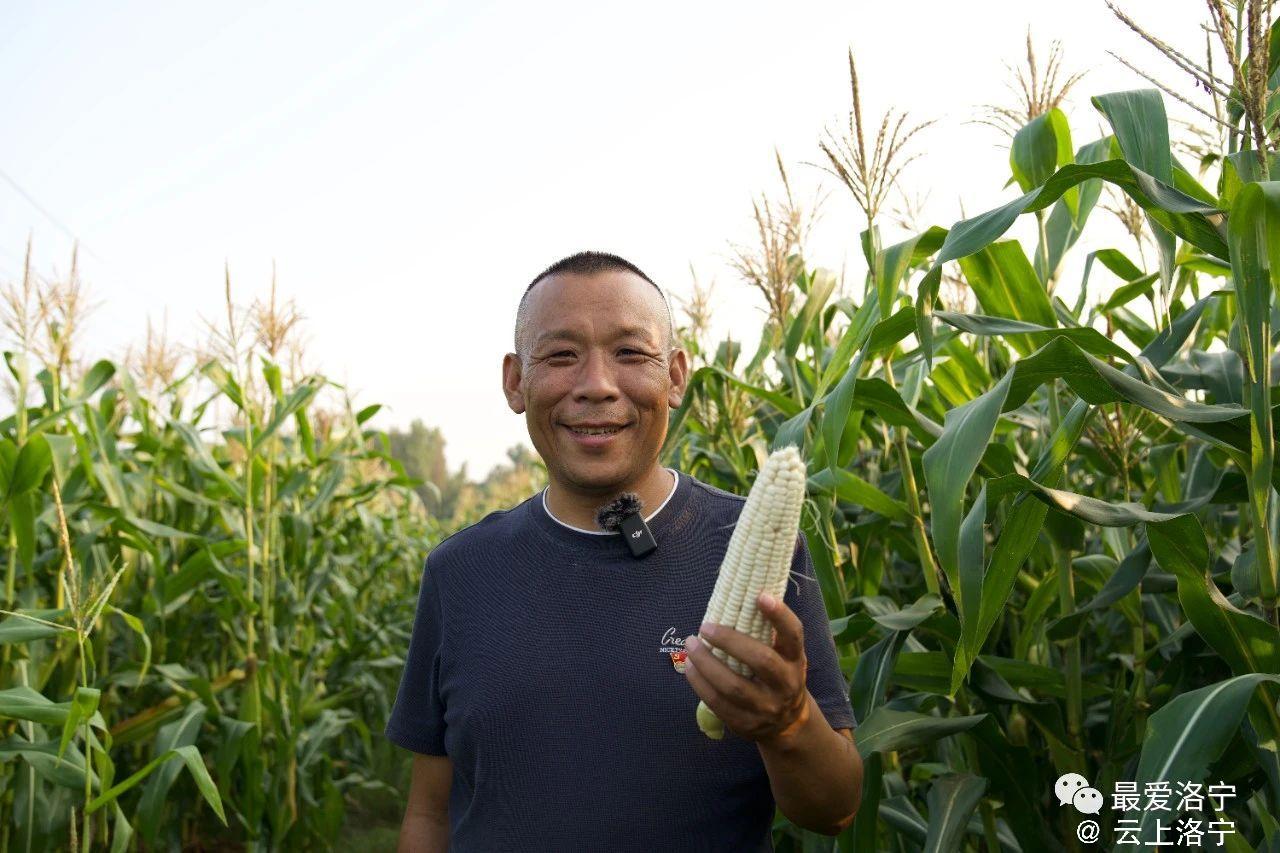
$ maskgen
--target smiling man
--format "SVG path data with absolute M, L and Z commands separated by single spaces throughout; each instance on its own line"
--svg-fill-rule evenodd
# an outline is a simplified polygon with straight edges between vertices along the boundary
M 427 557 L 404 673 L 386 731 L 388 739 L 416 753 L 400 851 L 770 851 L 774 805 L 796 824 L 832 836 L 851 823 L 861 797 L 862 765 L 850 733 L 855 721 L 805 540 L 797 534 L 789 586 L 781 603 L 762 596 L 758 605 L 776 629 L 772 647 L 725 626 L 699 626 L 744 499 L 659 464 L 670 412 L 684 397 L 689 370 L 687 353 L 675 345 L 671 316 L 660 289 L 634 265 L 614 255 L 588 252 L 562 259 L 532 280 L 519 306 L 514 351 L 503 358 L 503 389 L 512 412 L 524 414 L 530 438 L 547 466 L 549 486 L 514 508 L 496 512 L 443 540 Z M 635 558 L 617 533 L 600 529 L 596 512 L 626 491 L 637 495 L 658 548 Z M 727 724 L 724 740 L 707 739 L 694 720 L 700 698 Z M 753 678 L 738 676 L 695 639 L 700 627 L 703 638 L 751 666 Z

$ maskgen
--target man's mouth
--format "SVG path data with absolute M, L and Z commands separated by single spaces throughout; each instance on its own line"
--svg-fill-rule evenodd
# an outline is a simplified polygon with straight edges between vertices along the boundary
M 576 434 L 583 435 L 611 435 L 618 432 L 626 426 L 619 426 L 597 427 L 579 427 L 566 425 L 568 429 Z
M 579 425 L 561 424 L 570 435 L 573 442 L 580 447 L 587 448 L 602 448 L 610 445 L 617 436 L 631 425 L 629 424 L 589 424 Z

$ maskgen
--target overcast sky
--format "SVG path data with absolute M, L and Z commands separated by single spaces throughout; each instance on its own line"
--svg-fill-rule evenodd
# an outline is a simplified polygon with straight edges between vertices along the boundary
M 82 242 L 83 278 L 97 304 L 85 341 L 91 356 L 118 356 L 166 313 L 171 337 L 192 342 L 221 310 L 224 261 L 238 302 L 266 295 L 274 259 L 282 296 L 295 298 L 304 316 L 311 364 L 357 391 L 357 402 L 387 405 L 374 424 L 400 427 L 415 418 L 444 428 L 450 463 L 482 476 L 517 441 L 529 442 L 523 416 L 509 411 L 500 388 L 501 356 L 510 349 L 515 307 L 530 278 L 553 261 L 580 249 L 612 250 L 637 264 L 674 296 L 688 295 L 692 269 L 703 282 L 715 281 L 717 336 L 757 339 L 763 302 L 726 264 L 731 244 L 751 241 L 751 198 L 779 191 L 773 151 L 779 149 L 801 199 L 829 190 L 810 248 L 811 262 L 862 279 L 854 237 L 863 226 L 848 193 L 817 169 L 819 134 L 846 121 L 850 103 L 846 51 L 854 50 L 869 118 L 891 106 L 935 123 L 912 146 L 923 156 L 903 174 L 909 196 L 924 200 L 924 223 L 946 225 L 1009 199 L 1006 139 L 973 120 L 984 103 L 1010 103 L 1008 63 L 1021 63 L 1028 24 L 1039 47 L 1061 39 L 1067 71 L 1088 70 L 1067 106 L 1077 145 L 1097 137 L 1101 124 L 1088 95 L 1148 85 L 1105 53 L 1114 50 L 1190 90 L 1162 59 L 1113 18 L 1102 2 L 869 2 L 525 3 L 456 3 L 301 3 L 6 3 L 0 14 L 0 96 L 6 128 L 0 148 L 0 280 L 17 278 L 29 233 L 38 272 L 65 271 L 73 234 Z M 1202 3 L 1185 0 L 1127 0 L 1126 10 L 1196 57 L 1203 53 Z M 1129 247 L 1108 214 L 1095 215 L 1093 244 Z

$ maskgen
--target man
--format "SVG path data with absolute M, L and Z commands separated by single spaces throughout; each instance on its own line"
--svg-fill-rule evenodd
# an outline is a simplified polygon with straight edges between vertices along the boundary
M 591 252 L 571 256 L 549 267 L 528 286 L 517 314 L 514 351 L 503 358 L 503 388 L 512 411 L 525 415 L 530 438 L 547 466 L 549 486 L 513 509 L 496 512 L 438 544 L 426 560 L 408 658 L 385 735 L 416 753 L 400 851 L 770 851 L 774 804 L 796 824 L 832 836 L 850 823 L 860 801 L 862 766 L 850 732 L 855 722 L 805 540 L 799 535 L 783 603 L 762 596 L 758 604 L 777 631 L 772 647 L 725 626 L 700 625 L 736 519 L 746 500 L 658 464 L 671 410 L 682 401 L 689 372 L 687 352 L 675 346 L 670 312 L 659 288 L 636 267 L 616 256 Z M 601 530 L 595 513 L 625 491 L 637 494 L 658 549 L 642 557 L 633 557 L 618 533 Z M 699 730 L 694 714 L 700 698 L 726 723 L 725 739 L 712 741 Z M 696 638 L 697 633 L 753 668 L 752 680 L 736 674 Z

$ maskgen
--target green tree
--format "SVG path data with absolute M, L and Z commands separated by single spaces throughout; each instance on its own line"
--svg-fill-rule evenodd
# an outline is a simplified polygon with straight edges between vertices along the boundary
M 454 474 L 449 474 L 445 453 L 446 440 L 438 427 L 428 427 L 419 419 L 414 419 L 407 431 L 389 430 L 387 434 L 391 444 L 393 455 L 404 465 L 407 475 L 425 481 L 415 489 L 430 513 L 438 518 L 451 518 L 455 512 L 459 497 L 467 481 L 465 464 Z

